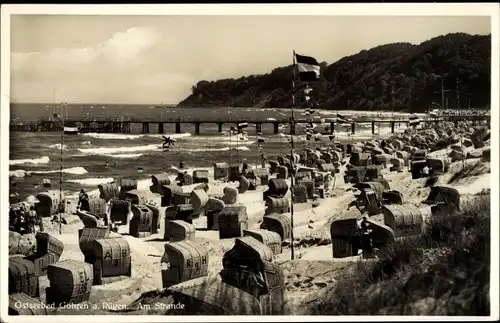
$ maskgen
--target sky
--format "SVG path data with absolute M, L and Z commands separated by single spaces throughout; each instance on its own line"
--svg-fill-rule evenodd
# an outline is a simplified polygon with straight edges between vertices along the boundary
M 397 42 L 408 42 L 417 44 L 439 35 L 456 32 L 485 35 L 490 33 L 490 17 L 440 16 L 139 16 L 11 15 L 11 101 L 40 103 L 61 102 L 75 103 L 176 104 L 191 93 L 191 87 L 201 80 L 216 80 L 222 78 L 236 78 L 247 75 L 266 73 L 277 67 L 292 64 L 292 50 L 301 54 L 315 57 L 320 62 L 325 61 L 330 64 L 342 58 L 379 45 Z

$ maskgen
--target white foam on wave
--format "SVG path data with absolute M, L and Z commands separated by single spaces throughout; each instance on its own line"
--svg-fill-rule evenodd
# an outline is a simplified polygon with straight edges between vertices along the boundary
M 236 141 L 224 141 L 219 143 L 222 145 L 226 145 L 233 146 L 240 144 L 238 145 L 251 145 L 255 143 L 255 141 L 240 141 L 242 142 Z
M 190 133 L 170 134 L 130 134 L 110 133 L 84 133 L 83 136 L 91 137 L 97 139 L 121 140 L 131 140 L 140 139 L 146 137 L 160 138 L 164 136 L 176 139 L 190 137 L 191 135 Z
M 245 142 L 245 143 L 250 140 L 247 135 L 239 134 L 235 135 L 231 135 L 228 134 L 221 136 L 215 138 L 211 137 L 210 140 L 222 140 L 225 142 Z
M 58 144 L 49 145 L 48 148 L 54 148 L 59 150 L 61 149 L 61 145 L 60 143 L 56 143 Z M 63 150 L 66 150 L 67 148 L 67 146 L 63 144 Z
M 61 171 L 59 170 L 37 171 L 28 171 L 20 169 L 21 170 L 15 170 L 9 171 L 9 177 L 23 177 L 28 176 L 34 174 L 45 174 L 58 173 Z M 88 173 L 86 169 L 82 167 L 70 167 L 72 168 L 67 168 L 62 170 L 63 173 L 71 174 L 75 175 L 79 175 Z
M 79 148 L 78 150 L 83 153 L 87 154 L 100 155 L 105 155 L 125 153 L 132 153 L 148 151 L 152 151 L 159 150 L 160 146 L 157 144 L 148 144 L 150 145 L 132 146 L 110 147 L 88 148 Z
M 67 168 L 62 170 L 63 173 L 71 174 L 75 175 L 79 175 L 88 173 L 88 172 L 85 168 L 81 167 L 70 167 L 72 168 Z M 32 171 L 26 172 L 29 174 L 43 174 L 58 173 L 61 171 L 59 170 L 51 170 L 47 171 Z
M 86 178 L 84 179 L 75 179 L 67 180 L 67 182 L 75 183 L 80 184 L 84 186 L 97 186 L 97 185 L 109 183 L 114 181 L 114 179 L 112 178 Z
M 222 151 L 228 151 L 232 149 L 237 150 L 245 151 L 249 151 L 250 150 L 249 148 L 245 146 L 240 146 L 242 147 L 232 147 L 214 148 L 205 148 L 187 149 L 183 149 L 183 150 L 191 152 L 208 152 L 213 151 L 211 152 Z
M 13 171 L 9 171 L 9 177 L 16 177 L 21 178 L 26 176 L 26 171 L 24 170 L 11 170 Z
M 144 137 L 144 135 L 140 134 L 124 134 L 104 133 L 84 133 L 83 136 L 90 137 L 97 139 L 102 139 L 119 140 L 134 139 L 138 139 Z
M 144 154 L 139 153 L 137 154 L 110 154 L 104 155 L 113 158 L 125 159 L 132 158 L 130 159 L 137 158 L 143 155 Z
M 150 134 L 146 135 L 147 137 L 158 138 L 162 138 L 163 136 L 172 138 L 173 139 L 177 139 L 190 137 L 193 136 L 189 133 L 181 133 L 179 134 Z
M 25 159 L 11 160 L 9 161 L 9 165 L 13 165 L 30 164 L 37 165 L 42 164 L 46 164 L 50 162 L 50 160 L 48 156 L 43 156 L 43 157 L 31 159 Z

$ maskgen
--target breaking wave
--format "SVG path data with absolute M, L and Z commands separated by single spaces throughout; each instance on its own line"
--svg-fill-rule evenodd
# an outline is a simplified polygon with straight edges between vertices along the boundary
M 160 146 L 157 144 L 148 144 L 150 145 L 132 146 L 111 147 L 89 148 L 77 148 L 80 152 L 91 155 L 105 155 L 125 153 L 132 153 L 148 151 L 155 151 L 160 149 Z
M 61 144 L 59 143 L 51 145 L 49 145 L 48 148 L 54 148 L 60 150 L 61 148 Z M 65 145 L 63 145 L 63 150 L 66 150 L 67 148 L 67 146 Z
M 235 150 L 248 151 L 250 150 L 248 147 L 244 146 L 240 147 L 232 147 L 214 148 L 206 148 L 188 149 L 183 149 L 183 150 L 191 152 L 201 152 L 214 151 L 212 152 L 219 151 L 228 151 L 232 149 Z
M 96 186 L 102 184 L 110 183 L 114 181 L 114 179 L 112 178 L 87 178 L 83 179 L 75 179 L 67 180 L 67 182 L 76 183 L 85 186 Z
M 46 164 L 50 162 L 50 160 L 48 156 L 43 156 L 43 157 L 31 159 L 25 159 L 11 160 L 9 161 L 9 165 L 13 165 L 30 164 L 37 165 L 42 164 Z
M 59 168 L 58 170 L 38 171 L 15 170 L 9 171 L 9 177 L 22 177 L 29 176 L 35 174 L 47 174 L 58 173 L 60 172 Z M 71 174 L 75 175 L 79 175 L 88 173 L 86 169 L 82 167 L 70 167 L 72 168 L 67 168 L 62 170 L 63 173 Z
M 125 159 L 130 158 L 137 158 L 143 155 L 144 154 L 138 153 L 140 154 L 110 154 L 104 155 L 113 158 Z
M 89 137 L 97 139 L 121 140 L 133 140 L 142 138 L 147 137 L 160 137 L 164 136 L 177 139 L 179 138 L 183 138 L 191 136 L 191 133 L 169 134 L 129 134 L 109 133 L 85 133 L 81 135 L 84 136 Z

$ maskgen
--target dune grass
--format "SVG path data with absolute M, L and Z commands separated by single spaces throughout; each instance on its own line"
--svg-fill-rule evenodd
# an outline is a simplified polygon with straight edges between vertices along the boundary
M 453 214 L 437 214 L 428 222 L 428 229 L 421 237 L 397 241 L 394 247 L 373 263 L 359 262 L 355 271 L 358 275 L 346 275 L 337 279 L 338 283 L 320 299 L 311 306 L 308 314 L 317 315 L 462 315 L 487 316 L 490 312 L 489 290 L 490 270 L 490 195 L 476 195 L 472 201 L 462 206 L 462 210 Z

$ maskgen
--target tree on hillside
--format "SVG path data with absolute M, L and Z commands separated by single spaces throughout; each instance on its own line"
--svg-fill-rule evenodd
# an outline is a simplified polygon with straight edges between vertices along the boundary
M 326 62 L 320 62 L 321 76 L 320 82 L 311 84 L 313 91 L 310 96 L 322 108 L 338 110 L 352 108 L 363 110 L 426 111 L 433 102 L 441 102 L 441 77 L 446 89 L 452 89 L 447 94 L 450 107 L 457 106 L 457 77 L 460 94 L 460 108 L 468 107 L 470 97 L 475 108 L 489 108 L 490 100 L 491 36 L 471 35 L 460 33 L 454 33 L 433 38 L 418 45 L 407 43 L 395 43 L 378 46 L 341 59 L 330 65 Z M 270 73 L 230 79 L 223 79 L 215 81 L 201 81 L 192 87 L 192 94 L 178 104 L 182 106 L 224 105 L 229 106 L 249 107 L 261 104 L 267 107 L 291 107 L 291 79 L 294 71 L 290 65 L 273 69 Z

